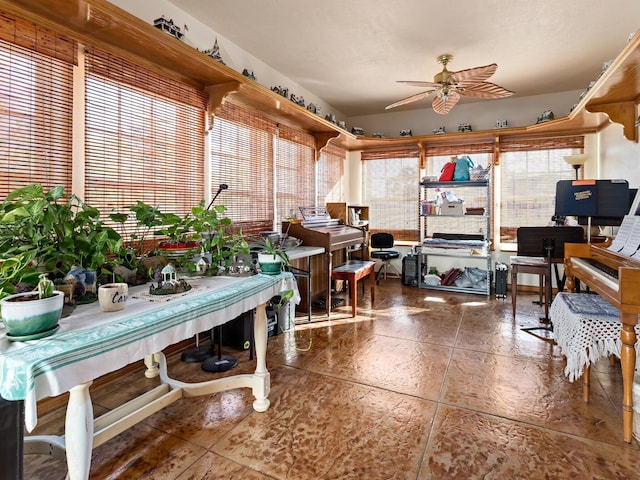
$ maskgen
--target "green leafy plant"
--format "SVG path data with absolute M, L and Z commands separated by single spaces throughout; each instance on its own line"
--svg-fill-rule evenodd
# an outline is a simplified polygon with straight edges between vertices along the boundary
M 163 221 L 163 214 L 158 207 L 150 205 L 142 201 L 137 201 L 135 204 L 128 207 L 131 213 L 113 213 L 108 216 L 113 221 L 124 226 L 129 222 L 133 223 L 133 230 L 129 236 L 129 241 L 127 248 L 132 249 L 132 254 L 133 258 L 138 258 L 149 252 L 146 243 L 149 236 L 153 234 L 154 228 L 160 226 Z
M 65 194 L 63 187 L 59 186 L 46 191 L 41 184 L 32 184 L 15 190 L 9 194 L 0 206 L 0 259 L 15 257 L 26 251 L 35 251 L 32 261 L 36 267 L 56 277 L 63 277 L 74 265 L 90 270 L 97 270 L 108 261 L 108 255 L 117 252 L 121 244 L 121 236 L 101 221 L 98 209 L 85 204 L 77 196 Z
M 258 242 L 258 246 L 260 250 L 260 253 L 263 253 L 274 256 L 274 260 L 279 259 L 285 266 L 290 264 L 290 260 L 287 251 L 288 249 L 274 242 L 271 237 L 267 236 L 261 238 Z
M 22 283 L 34 285 L 40 275 L 35 269 L 32 262 L 37 252 L 32 250 L 19 253 L 15 256 L 9 257 L 3 257 L 0 261 L 0 299 L 12 294 L 16 293 L 16 287 Z

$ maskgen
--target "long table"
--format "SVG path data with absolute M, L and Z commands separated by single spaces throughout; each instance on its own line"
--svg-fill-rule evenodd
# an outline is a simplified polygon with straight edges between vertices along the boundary
M 165 297 L 148 295 L 148 286 L 131 288 L 125 309 L 118 312 L 102 313 L 97 303 L 77 307 L 72 314 L 60 320 L 60 329 L 52 336 L 28 342 L 8 342 L 2 330 L 0 336 L 0 395 L 6 400 L 24 403 L 26 428 L 30 433 L 37 423 L 37 400 L 69 391 L 64 437 L 25 437 L 25 453 L 46 452 L 67 460 L 70 479 L 88 479 L 92 449 L 157 411 L 184 396 L 204 395 L 235 388 L 251 388 L 255 399 L 253 406 L 256 411 L 265 411 L 269 405 L 270 378 L 266 365 L 267 321 L 265 311 L 266 303 L 274 296 L 286 290 L 295 290 L 293 302 L 298 303 L 300 299 L 295 279 L 290 272 L 273 276 L 260 274 L 248 277 L 213 277 L 188 280 L 193 287 L 189 292 Z M 190 385 L 173 379 L 167 375 L 166 360 L 161 352 L 166 347 L 222 324 L 254 308 L 256 371 L 252 374 L 238 375 Z M 94 420 L 89 388 L 94 379 L 144 358 L 147 367 L 146 376 L 160 376 L 161 384 L 150 392 Z

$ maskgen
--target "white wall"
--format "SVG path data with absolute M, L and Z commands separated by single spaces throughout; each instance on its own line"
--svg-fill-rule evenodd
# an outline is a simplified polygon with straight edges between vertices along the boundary
M 615 179 L 620 178 L 628 180 L 631 188 L 636 188 L 640 187 L 640 144 L 627 140 L 623 135 L 622 125 L 611 123 L 608 127 L 602 130 L 599 135 L 599 139 L 598 152 L 599 156 L 598 169 L 599 169 L 597 178 L 606 179 Z
M 333 112 L 338 120 L 346 120 L 346 116 L 341 112 L 312 93 L 252 55 L 240 48 L 225 37 L 221 36 L 195 18 L 189 15 L 166 0 L 108 0 L 113 4 L 146 22 L 153 25 L 154 20 L 163 16 L 178 26 L 185 35 L 182 40 L 187 44 L 201 51 L 207 50 L 213 47 L 216 37 L 220 48 L 220 53 L 225 64 L 238 72 L 242 72 L 244 68 L 253 72 L 256 77 L 257 82 L 268 88 L 279 86 L 289 89 L 289 92 L 299 97 L 302 96 L 305 100 L 306 105 L 313 103 L 321 106 L 321 111 L 323 115 L 329 112 Z M 183 29 L 186 24 L 188 30 Z
M 355 126 L 363 128 L 366 136 L 371 136 L 376 131 L 383 131 L 386 138 L 398 137 L 400 129 L 411 129 L 414 136 L 432 134 L 434 129 L 444 125 L 446 133 L 455 133 L 459 123 L 469 123 L 474 131 L 494 129 L 496 121 L 506 119 L 510 128 L 535 124 L 539 115 L 546 110 L 553 111 L 556 119 L 567 115 L 571 108 L 578 100 L 581 91 L 570 91 L 553 94 L 516 98 L 511 97 L 505 99 L 476 101 L 472 103 L 460 103 L 453 108 L 449 114 L 441 115 L 434 112 L 430 106 L 430 99 L 425 104 L 425 108 L 405 111 L 391 111 L 374 115 L 349 118 L 349 124 Z

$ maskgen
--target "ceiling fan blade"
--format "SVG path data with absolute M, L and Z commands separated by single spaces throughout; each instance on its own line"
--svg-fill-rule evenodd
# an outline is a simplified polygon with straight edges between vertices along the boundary
M 459 101 L 460 97 L 458 93 L 454 91 L 449 94 L 446 99 L 440 96 L 435 97 L 432 103 L 433 110 L 437 113 L 444 115 L 449 113 L 449 112 L 453 107 Z
M 413 86 L 417 86 L 418 87 L 435 89 L 441 86 L 441 84 L 432 82 L 424 81 L 397 81 L 397 83 L 401 83 Z
M 384 108 L 389 109 L 406 104 L 420 100 L 426 97 L 435 90 L 428 90 L 411 96 L 389 105 Z
M 497 98 L 505 98 L 515 93 L 490 82 L 482 82 L 457 90 L 461 95 L 472 98 L 488 99 Z
M 485 81 L 495 73 L 497 69 L 497 64 L 494 63 L 489 65 L 467 69 L 455 72 L 453 72 L 450 78 L 460 86 L 463 87 Z

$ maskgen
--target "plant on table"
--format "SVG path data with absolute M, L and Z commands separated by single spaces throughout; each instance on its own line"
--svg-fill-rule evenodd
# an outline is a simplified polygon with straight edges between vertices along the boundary
M 46 192 L 41 184 L 31 184 L 12 191 L 0 205 L 0 260 L 14 259 L 26 252 L 31 252 L 30 266 L 37 270 L 46 272 L 54 280 L 61 280 L 73 267 L 96 271 L 109 262 L 110 254 L 117 252 L 121 244 L 121 238 L 119 234 L 100 220 L 100 213 L 97 209 L 86 204 L 74 195 L 65 194 L 62 186 L 53 187 Z M 21 279 L 31 282 L 35 287 L 35 280 L 31 277 Z

